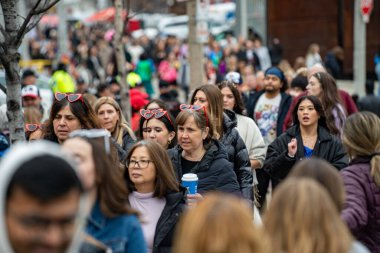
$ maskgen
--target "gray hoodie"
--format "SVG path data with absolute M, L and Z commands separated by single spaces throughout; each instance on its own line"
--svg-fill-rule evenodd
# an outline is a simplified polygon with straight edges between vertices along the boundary
M 46 155 L 50 155 L 64 160 L 71 165 L 73 170 L 76 170 L 76 167 L 61 150 L 58 144 L 45 141 L 37 141 L 30 143 L 20 142 L 13 146 L 3 158 L 0 164 L 0 239 L 0 253 L 12 253 L 14 252 L 9 242 L 5 219 L 5 205 L 7 189 L 11 179 L 19 167 L 37 156 Z M 88 198 L 83 194 L 80 200 L 80 204 L 79 213 L 76 224 L 76 228 L 71 245 L 69 247 L 66 252 L 71 253 L 76 253 L 82 240 L 83 240 L 81 231 L 85 221 L 86 211 L 86 206 L 88 206 Z

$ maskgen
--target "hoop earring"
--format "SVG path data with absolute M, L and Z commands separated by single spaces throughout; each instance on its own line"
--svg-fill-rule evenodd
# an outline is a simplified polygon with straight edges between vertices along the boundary
M 171 140 L 169 139 L 167 143 L 169 146 L 171 144 Z

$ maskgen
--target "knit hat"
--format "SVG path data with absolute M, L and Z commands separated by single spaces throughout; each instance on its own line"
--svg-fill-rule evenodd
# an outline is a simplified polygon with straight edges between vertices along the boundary
M 278 77 L 281 81 L 284 81 L 285 77 L 283 72 L 277 67 L 272 67 L 268 68 L 265 72 L 265 76 L 270 75 L 274 75 Z

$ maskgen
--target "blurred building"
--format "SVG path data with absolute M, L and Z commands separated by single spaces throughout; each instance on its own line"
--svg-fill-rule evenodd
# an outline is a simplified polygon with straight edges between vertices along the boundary
M 292 65 L 297 56 L 305 56 L 308 46 L 312 43 L 316 43 L 320 44 L 321 54 L 323 58 L 331 48 L 337 45 L 343 47 L 345 59 L 343 72 L 347 77 L 352 75 L 353 69 L 353 55 L 354 47 L 353 43 L 354 35 L 354 1 L 350 0 L 337 0 L 333 1 L 329 0 L 305 0 L 301 1 L 297 0 L 267 0 L 267 35 L 268 41 L 275 37 L 279 38 L 283 46 L 284 52 L 284 58 L 288 59 Z M 367 45 L 366 60 L 367 72 L 373 72 L 374 66 L 373 58 L 380 45 L 380 1 L 374 1 L 374 6 L 370 20 L 367 26 Z

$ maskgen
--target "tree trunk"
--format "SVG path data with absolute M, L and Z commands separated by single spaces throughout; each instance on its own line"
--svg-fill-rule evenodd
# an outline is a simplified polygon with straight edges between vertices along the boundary
M 0 42 L 0 61 L 4 68 L 6 76 L 7 90 L 7 115 L 9 123 L 11 144 L 12 143 L 25 140 L 24 125 L 22 112 L 21 95 L 20 70 L 19 64 L 20 56 L 18 50 L 25 34 L 33 28 L 39 21 L 44 13 L 58 2 L 59 0 L 44 1 L 40 0 L 35 1 L 34 6 L 29 11 L 26 16 L 21 14 L 17 13 L 18 8 L 16 0 L 0 0 L 4 20 L 4 24 L 0 24 L 0 32 L 5 40 Z
M 12 144 L 17 141 L 21 141 L 25 140 L 24 125 L 22 112 L 21 95 L 21 86 L 19 72 L 20 72 L 19 63 L 20 55 L 18 52 L 17 48 L 13 47 L 8 49 L 9 51 L 5 58 L 9 59 L 9 63 L 4 65 L 6 75 L 7 91 L 7 115 L 9 122 L 10 134 L 11 132 L 10 138 Z
M 126 62 L 123 44 L 122 42 L 123 30 L 124 25 L 123 24 L 122 14 L 123 8 L 123 4 L 122 0 L 114 0 L 115 12 L 115 28 L 114 45 L 116 52 L 116 60 L 117 64 L 118 74 L 120 78 L 121 94 L 121 107 L 123 114 L 128 122 L 130 122 L 131 116 L 131 107 L 130 100 L 129 87 L 126 81 Z

